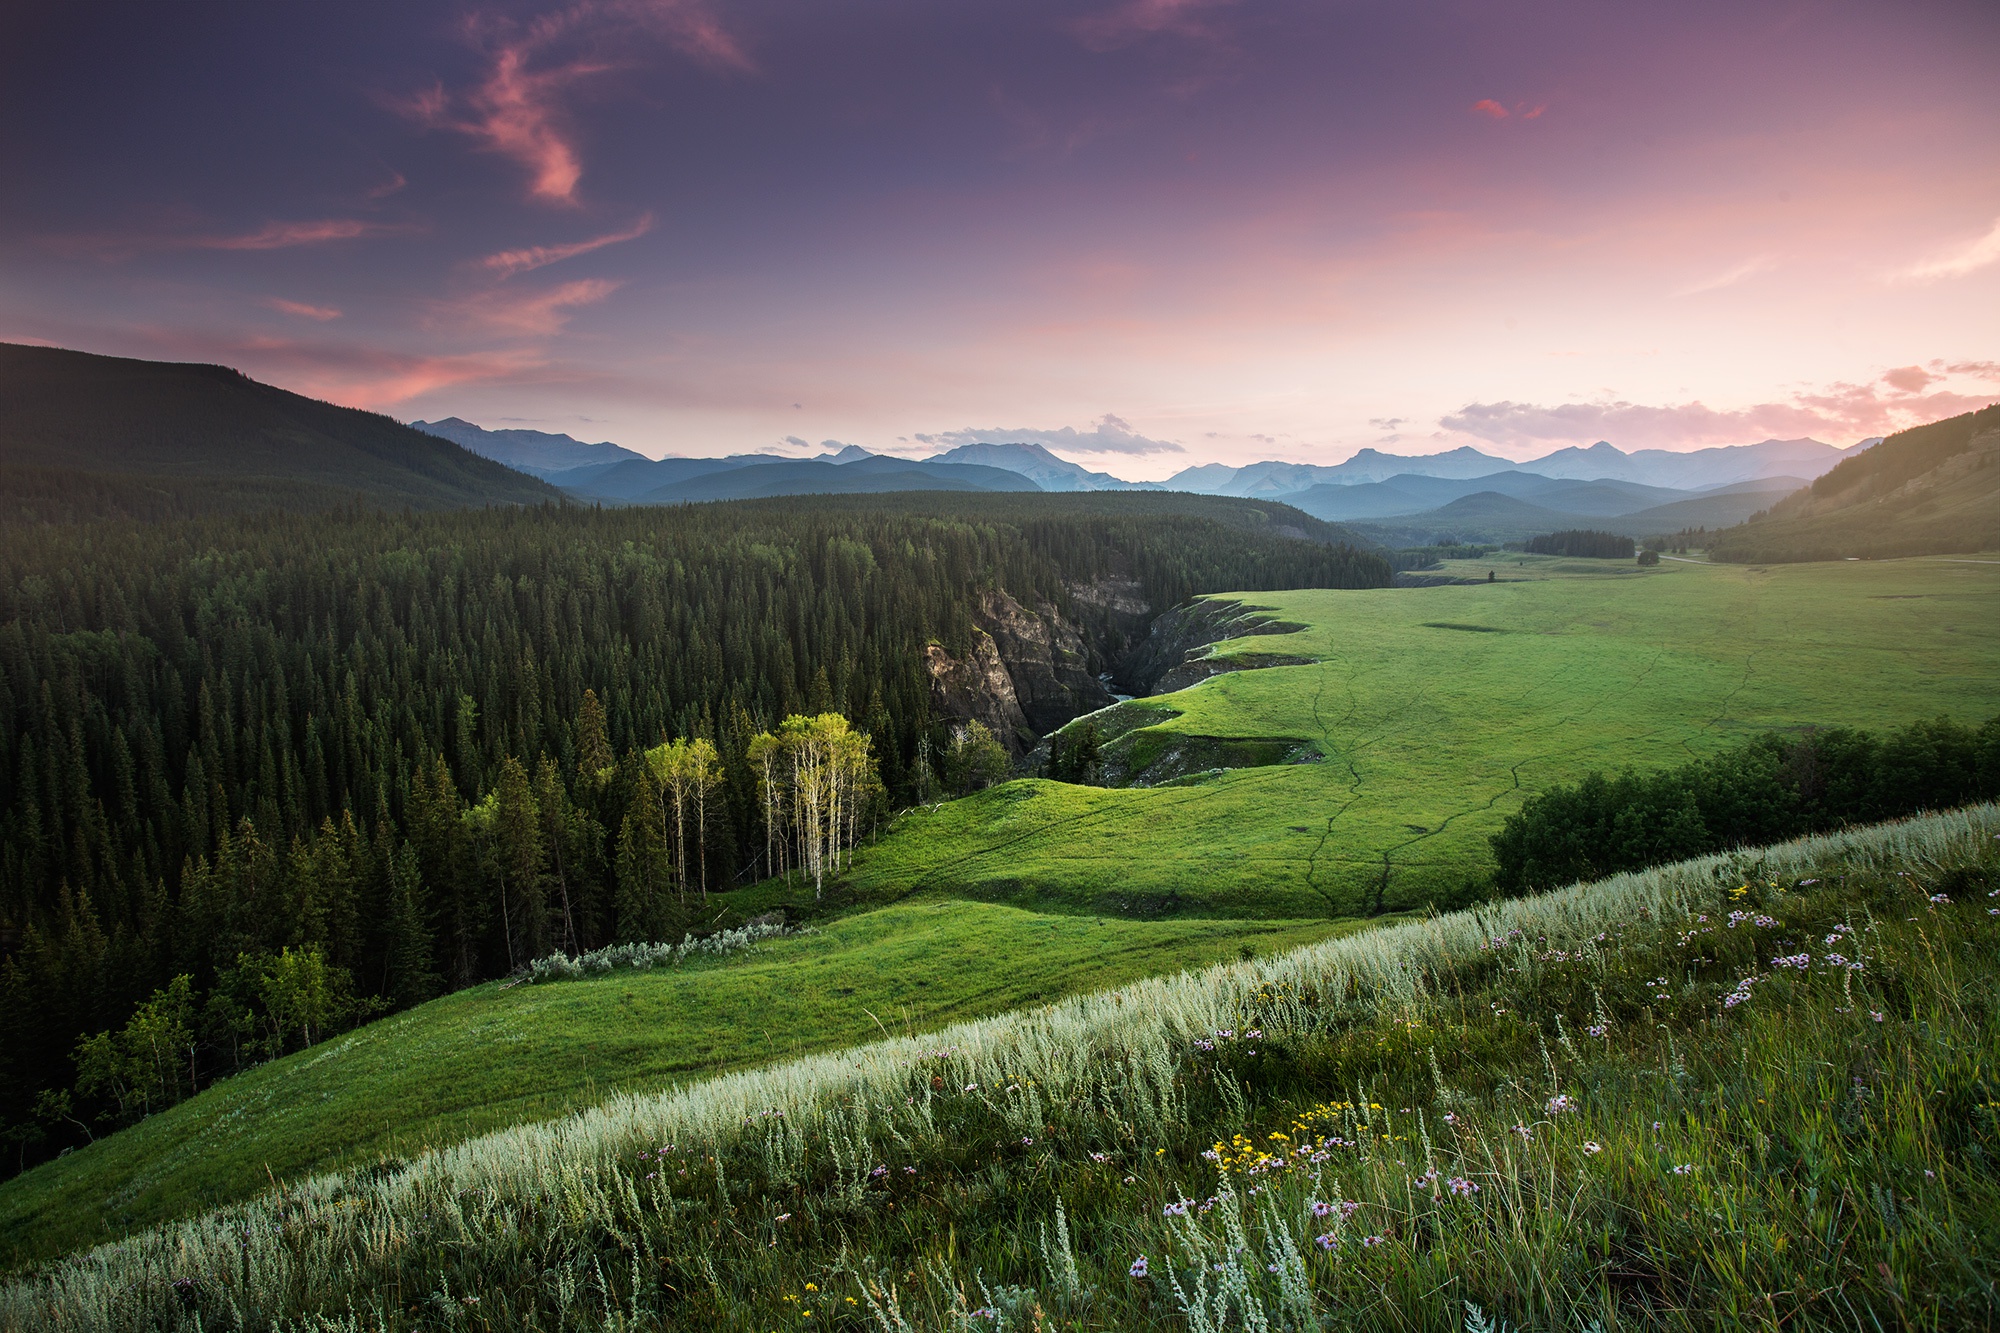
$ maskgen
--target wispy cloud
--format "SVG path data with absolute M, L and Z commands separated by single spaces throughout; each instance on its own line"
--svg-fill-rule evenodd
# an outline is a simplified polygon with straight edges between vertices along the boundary
M 618 281 L 585 278 L 539 292 L 487 291 L 458 299 L 433 302 L 424 322 L 433 329 L 469 330 L 491 335 L 514 337 L 548 336 L 563 331 L 575 309 L 600 302 L 624 285 Z
M 139 252 L 186 250 L 234 251 L 269 251 L 358 239 L 409 233 L 413 227 L 351 218 L 330 218 L 312 220 L 274 221 L 252 231 L 239 233 L 139 232 L 93 233 L 42 238 L 43 246 L 58 253 L 89 256 L 109 260 L 126 259 Z
M 1119 48 L 1153 35 L 1165 33 L 1198 40 L 1219 41 L 1224 34 L 1203 12 L 1235 3 L 1235 0 L 1126 0 L 1109 10 L 1073 21 L 1070 28 L 1087 48 L 1101 51 Z
M 1185 452 L 1179 443 L 1145 437 L 1132 430 L 1128 423 L 1115 415 L 1105 414 L 1083 432 L 1071 427 L 1052 429 L 1020 428 L 962 429 L 932 434 L 917 434 L 914 439 L 941 449 L 948 449 L 971 443 L 1038 443 L 1054 452 L 1094 455 L 1116 454 L 1135 455 Z
M 490 42 L 491 64 L 483 81 L 463 99 L 463 113 L 441 84 L 389 103 L 419 123 L 467 134 L 491 151 L 513 159 L 528 171 L 531 197 L 549 203 L 574 206 L 583 172 L 582 155 L 561 104 L 564 90 L 575 82 L 631 63 L 629 35 L 651 33 L 684 55 L 714 68 L 746 73 L 756 69 L 740 43 L 700 0 L 584 0 L 525 25 L 476 18 L 467 28 L 483 46 L 491 33 L 501 34 Z
M 646 235 L 653 225 L 653 216 L 647 213 L 627 229 L 587 240 L 563 245 L 529 247 L 498 252 L 482 259 L 479 265 L 505 278 Z
M 1558 443 L 1586 444 L 1603 438 L 1623 448 L 1692 448 L 1806 436 L 1838 441 L 1877 435 L 1983 407 L 1991 400 L 1942 389 L 1926 392 L 1941 378 L 1913 366 L 1888 371 L 1877 381 L 1864 384 L 1837 382 L 1818 391 L 1799 393 L 1786 402 L 1768 402 L 1737 409 L 1716 409 L 1698 401 L 1659 405 L 1617 401 L 1547 405 L 1506 401 L 1472 404 L 1439 420 L 1442 429 L 1496 445 L 1524 447 Z
M 1488 98 L 1477 101 L 1471 105 L 1470 109 L 1473 113 L 1497 120 L 1509 118 L 1510 113 L 1504 105 L 1493 99 Z
M 1983 236 L 1939 253 L 1902 271 L 1898 276 L 1921 280 L 1931 280 L 1964 276 L 2000 261 L 2000 219 L 1996 219 L 1992 228 Z
M 1686 297 L 1723 289 L 1734 285 L 1756 274 L 1769 270 L 1775 266 L 1775 261 L 1767 256 L 1758 256 L 1746 260 L 1720 272 L 1699 280 L 1675 291 L 1675 297 Z
M 264 304 L 269 308 L 285 314 L 320 322 L 327 322 L 340 318 L 343 312 L 336 308 L 318 306 L 293 301 L 282 298 L 272 297 L 265 300 Z

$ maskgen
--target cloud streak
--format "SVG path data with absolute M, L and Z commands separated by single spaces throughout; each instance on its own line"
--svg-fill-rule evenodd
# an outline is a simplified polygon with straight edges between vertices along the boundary
M 1114 50 L 1158 34 L 1169 34 L 1202 41 L 1221 41 L 1221 31 L 1201 13 L 1236 1 L 1232 0 L 1128 0 L 1110 10 L 1073 21 L 1071 30 L 1086 48 L 1096 51 Z
M 563 331 L 575 309 L 602 301 L 623 285 L 620 281 L 585 278 L 532 294 L 496 291 L 482 292 L 472 296 L 433 303 L 424 322 L 432 329 L 466 330 L 506 337 L 532 337 L 552 335 Z
M 576 206 L 583 173 L 582 155 L 562 104 L 562 94 L 572 83 L 630 64 L 629 51 L 613 57 L 580 53 L 548 63 L 549 52 L 560 46 L 583 47 L 587 52 L 628 45 L 632 33 L 652 33 L 685 56 L 716 69 L 750 74 L 756 68 L 739 42 L 700 0 L 585 0 L 545 16 L 493 45 L 487 77 L 464 100 L 470 115 L 453 114 L 453 99 L 440 85 L 390 104 L 420 123 L 465 134 L 490 151 L 512 159 L 527 170 L 531 199 L 561 206 Z M 494 25 L 476 19 L 470 27 L 477 34 Z
M 1546 405 L 1513 402 L 1473 403 L 1438 420 L 1442 429 L 1495 445 L 1524 448 L 1556 443 L 1581 445 L 1605 439 L 1624 449 L 1650 448 L 1683 449 L 1754 442 L 1765 438 L 1832 437 L 1834 441 L 1885 434 L 1913 425 L 1986 407 L 1990 399 L 1946 390 L 1924 391 L 1943 378 L 1912 365 L 1888 371 L 1876 383 L 1836 383 L 1820 391 L 1795 395 L 1789 402 L 1769 402 L 1738 409 L 1717 409 L 1698 401 L 1659 405 L 1619 401 Z
M 480 266 L 496 273 L 503 279 L 610 246 L 639 238 L 647 233 L 654 223 L 650 213 L 643 216 L 632 227 L 585 241 L 555 246 L 537 246 L 503 251 L 487 256 L 480 261 Z
M 90 256 L 108 260 L 124 259 L 141 252 L 191 250 L 250 252 L 282 250 L 342 241 L 405 234 L 413 230 L 410 226 L 349 218 L 330 218 L 313 220 L 273 221 L 251 232 L 227 234 L 99 233 L 44 238 L 43 246 L 59 253 Z
M 340 318 L 343 312 L 336 308 L 316 306 L 275 297 L 267 299 L 264 303 L 269 308 L 282 313 L 319 322 L 327 322 Z
M 967 428 L 934 434 L 918 434 L 915 439 L 943 450 L 973 443 L 1038 443 L 1054 452 L 1093 455 L 1141 455 L 1185 452 L 1179 443 L 1145 437 L 1132 430 L 1128 422 L 1112 414 L 1105 414 L 1085 431 L 1064 427 L 1051 430 L 1030 428 L 980 429 Z
M 1920 280 L 1933 280 L 1963 276 L 2000 262 L 2000 219 L 1996 219 L 1991 229 L 1983 236 L 1963 245 L 1940 253 L 1927 260 L 1905 269 L 1900 276 Z

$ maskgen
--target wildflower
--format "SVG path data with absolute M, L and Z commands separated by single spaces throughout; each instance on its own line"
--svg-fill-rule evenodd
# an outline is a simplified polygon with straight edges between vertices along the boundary
M 1683 1163 L 1673 1166 L 1672 1173 L 1679 1176 L 1685 1176 L 1693 1174 L 1697 1168 L 1692 1164 Z
M 1546 1110 L 1549 1115 L 1557 1115 L 1574 1111 L 1577 1107 L 1574 1099 L 1565 1094 L 1559 1094 L 1547 1101 Z
M 1164 1204 L 1163 1216 L 1185 1216 L 1188 1211 L 1188 1204 L 1186 1200 Z
M 1142 1255 L 1136 1258 L 1130 1266 L 1129 1275 L 1134 1278 L 1141 1279 L 1148 1277 L 1149 1267 L 1146 1257 Z
M 963 1090 L 966 1093 L 971 1093 L 977 1091 L 978 1087 L 978 1083 L 968 1083 Z
M 1533 1133 L 1532 1129 L 1524 1124 L 1517 1122 L 1513 1128 L 1513 1132 L 1523 1139 L 1524 1142 L 1532 1140 Z
M 1948 905 L 1952 902 L 1949 896 L 1942 893 L 1930 895 L 1929 901 L 1934 904 L 1943 905 Z
M 792 1215 L 788 1212 L 777 1214 L 773 1221 L 780 1223 L 788 1221 Z
M 1362 1243 L 1365 1248 L 1373 1248 L 1386 1243 L 1387 1238 L 1380 1235 L 1372 1235 L 1367 1237 L 1363 1238 Z
M 1585 1141 L 1582 1145 L 1583 1151 L 1588 1155 L 1596 1155 L 1602 1151 L 1601 1145 L 1594 1141 Z
M 870 1173 L 871 1178 L 880 1178 L 888 1175 L 888 1168 L 884 1165 L 876 1165 Z
M 1607 1025 L 1601 1024 L 1590 1025 L 1586 1029 L 1587 1035 L 1594 1038 L 1603 1038 L 1608 1030 Z
M 1768 916 L 1759 915 L 1754 918 L 1754 924 L 1759 927 L 1766 928 L 1771 928 L 1777 925 L 1775 919 Z
M 1094 1151 L 1089 1154 L 1090 1159 L 1095 1163 L 1102 1164 L 1110 1160 L 1109 1154 Z M 1213 1153 L 1211 1152 L 1203 1155 L 1213 1157 Z
M 1028 1136 L 1023 1136 L 1020 1142 L 1022 1146 L 1032 1146 L 1034 1140 Z
M 1311 1206 L 1311 1211 L 1316 1218 L 1323 1218 L 1331 1215 L 1334 1210 L 1333 1205 L 1323 1201 L 1314 1201 Z
M 1343 1201 L 1337 1205 L 1344 1221 L 1350 1219 L 1362 1206 L 1358 1201 Z
M 1315 1242 L 1322 1250 L 1329 1251 L 1333 1250 L 1337 1243 L 1336 1237 L 1331 1233 L 1324 1233 L 1315 1237 Z
M 904 1169 L 905 1174 L 911 1175 L 915 1175 L 918 1173 L 918 1169 L 914 1166 L 906 1166 Z
M 1663 1129 L 1663 1123 L 1657 1120 L 1652 1123 L 1652 1129 L 1657 1132 Z
M 1480 1191 L 1480 1186 L 1471 1180 L 1461 1177 L 1448 1178 L 1447 1185 L 1453 1194 L 1462 1197 L 1468 1197 Z
M 804 1290 L 808 1292 L 817 1292 L 819 1289 L 815 1283 L 809 1282 L 804 1285 Z
M 1871 1019 L 1878 1024 L 1885 1021 L 1885 1017 L 1883 1013 L 1878 1011 L 1870 1011 Z

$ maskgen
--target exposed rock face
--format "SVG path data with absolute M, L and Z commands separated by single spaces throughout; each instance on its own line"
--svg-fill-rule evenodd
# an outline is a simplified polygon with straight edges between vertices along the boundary
M 963 658 L 954 657 L 935 642 L 926 649 L 926 665 L 930 676 L 934 710 L 938 715 L 953 721 L 979 721 L 1012 750 L 1022 749 L 1020 735 L 1028 726 L 1012 681 L 990 634 L 975 627 L 971 651 Z
M 1030 609 L 1002 590 L 983 596 L 969 653 L 957 658 L 937 644 L 926 650 L 935 711 L 947 719 L 980 721 L 1017 755 L 1028 752 L 1040 735 L 1115 701 L 1096 676 L 1103 658 L 1086 638 L 1084 628 L 1046 604 Z M 1112 578 L 1070 589 L 1082 612 L 1122 639 L 1148 611 L 1135 580 Z
M 1202 654 L 1211 644 L 1234 638 L 1285 632 L 1303 627 L 1277 621 L 1258 610 L 1231 601 L 1201 600 L 1177 607 L 1156 619 L 1147 638 L 1129 651 L 1118 663 L 1117 677 L 1138 695 L 1156 695 L 1182 689 L 1220 672 L 1251 666 L 1270 666 L 1305 660 L 1266 655 L 1224 662 L 1210 661 Z

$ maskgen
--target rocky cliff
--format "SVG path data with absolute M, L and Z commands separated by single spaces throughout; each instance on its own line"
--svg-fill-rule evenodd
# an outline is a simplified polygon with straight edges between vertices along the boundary
M 1114 698 L 1097 677 L 1108 661 L 1104 640 L 1116 651 L 1139 634 L 1150 610 L 1136 581 L 1121 575 L 1068 589 L 1076 610 L 1069 616 L 1046 604 L 1027 607 L 1003 590 L 985 593 L 977 609 L 971 647 L 959 656 L 934 643 L 926 650 L 934 711 L 952 721 L 980 721 L 1017 755 L 1026 753 L 1040 736 L 1081 715 L 1113 703 Z

